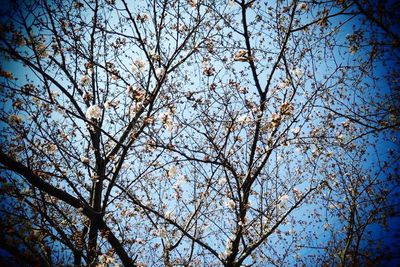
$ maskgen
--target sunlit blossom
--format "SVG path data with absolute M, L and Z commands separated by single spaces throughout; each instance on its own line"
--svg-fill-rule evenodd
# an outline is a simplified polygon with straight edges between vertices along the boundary
M 286 115 L 288 116 L 292 115 L 292 114 L 294 110 L 294 108 L 293 104 L 286 102 L 284 102 L 281 107 L 280 110 L 280 111 L 282 115 Z
M 144 99 L 145 93 L 141 86 L 137 85 L 131 86 L 133 85 L 128 85 L 127 88 L 127 92 L 131 98 L 135 100 L 136 101 L 143 101 Z
M 283 204 L 286 204 L 288 202 L 289 198 L 290 197 L 286 194 L 284 195 L 283 195 L 279 198 L 279 202 Z
M 308 7 L 307 3 L 299 3 L 297 9 L 304 11 L 308 11 L 309 7 Z
M 273 112 L 272 117 L 271 123 L 274 128 L 278 127 L 280 125 L 282 117 L 281 118 L 280 114 L 274 113 Z
M 294 71 L 294 73 L 297 78 L 301 78 L 303 75 L 303 71 L 301 69 L 297 68 L 295 68 Z
M 139 58 L 135 58 L 133 61 L 132 66 L 132 71 L 135 72 L 139 72 L 143 71 L 146 67 L 147 65 L 145 61 Z
M 229 200 L 225 202 L 225 206 L 226 206 L 232 210 L 234 210 L 236 205 L 234 200 L 233 199 L 229 199 Z
M 300 132 L 300 128 L 298 127 L 291 129 L 291 132 L 296 135 Z
M 193 7 L 193 8 L 197 6 L 198 1 L 196 0 L 188 0 L 188 4 L 192 7 Z
M 137 20 L 138 20 L 142 23 L 149 21 L 151 18 L 149 14 L 147 13 L 141 13 L 143 14 L 138 14 L 137 16 Z
M 143 107 L 143 103 L 141 102 L 134 102 L 130 105 L 129 112 L 129 116 L 131 119 L 135 117 L 138 111 L 139 112 Z
M 47 147 L 47 153 L 52 154 L 54 154 L 58 149 L 57 145 L 53 144 L 49 144 Z
M 91 80 L 90 79 L 88 75 L 83 75 L 80 80 L 80 84 L 84 86 L 89 85 Z
M 172 131 L 174 126 L 173 121 L 173 115 L 171 111 L 167 111 L 165 112 L 164 112 L 159 115 L 159 119 L 164 127 L 169 131 Z
M 205 64 L 203 67 L 203 74 L 206 76 L 213 76 L 215 73 L 215 68 L 208 64 Z
M 177 174 L 178 170 L 176 166 L 175 165 L 171 167 L 170 168 L 167 173 L 167 177 L 170 178 L 176 177 L 174 176 Z
M 89 164 L 90 161 L 89 158 L 85 157 L 86 156 L 81 156 L 80 159 L 83 164 Z
M 227 179 L 224 177 L 222 177 L 218 180 L 218 184 L 221 186 L 225 185 L 227 183 Z
M 161 67 L 159 69 L 158 67 L 155 71 L 155 72 L 157 79 L 161 79 L 165 74 L 165 69 Z
M 90 120 L 93 119 L 100 119 L 100 118 L 102 114 L 102 109 L 97 105 L 93 105 L 89 107 L 86 112 L 86 118 Z
M 82 97 L 84 100 L 85 101 L 89 101 L 93 99 L 93 94 L 89 92 L 85 91 L 82 96 Z
M 243 62 L 248 61 L 247 52 L 248 54 L 247 50 L 240 50 L 236 52 L 234 56 L 234 60 L 237 61 L 241 61 Z

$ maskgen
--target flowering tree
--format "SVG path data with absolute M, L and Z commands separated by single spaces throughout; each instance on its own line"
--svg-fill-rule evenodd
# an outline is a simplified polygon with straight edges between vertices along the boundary
M 373 256 L 364 252 L 376 239 L 370 227 L 376 223 L 385 225 L 389 217 L 396 214 L 398 186 L 396 148 L 399 111 L 396 107 L 396 68 L 390 76 L 381 76 L 382 61 L 392 55 L 384 47 L 382 33 L 390 30 L 379 18 L 371 19 L 371 7 L 357 1 L 326 1 L 319 3 L 303 1 L 278 1 L 271 3 L 252 1 L 143 1 L 133 4 L 126 0 L 56 1 L 37 0 L 11 5 L 1 24 L 0 50 L 4 63 L 1 67 L 1 189 L 3 202 L 1 213 L 5 232 L 3 249 L 22 261 L 26 258 L 41 265 L 85 265 L 164 266 L 221 265 L 226 266 L 325 263 L 345 265 L 366 262 L 381 254 L 378 248 Z M 359 21 L 372 24 L 370 33 L 362 34 L 363 25 Z M 394 30 L 389 47 L 395 51 L 397 34 Z

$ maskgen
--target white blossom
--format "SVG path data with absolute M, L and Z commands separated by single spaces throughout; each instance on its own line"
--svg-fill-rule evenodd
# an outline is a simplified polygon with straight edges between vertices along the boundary
M 143 107 L 143 103 L 141 102 L 133 102 L 130 107 L 129 110 L 129 116 L 131 119 L 135 117 L 137 112 Z
M 167 173 L 167 177 L 169 178 L 173 178 L 177 173 L 177 171 L 178 171 L 176 166 L 172 166 L 168 171 Z
M 172 118 L 172 113 L 171 111 L 167 111 L 163 113 L 162 112 L 159 116 L 159 119 L 164 127 L 169 131 L 171 132 L 173 130 L 174 126 Z
M 159 69 L 158 67 L 155 71 L 155 72 L 157 79 L 161 79 L 164 75 L 165 73 L 165 69 L 161 67 Z
M 110 101 L 106 101 L 104 104 L 104 108 L 106 109 L 110 109 L 112 106 L 112 102 Z
M 83 75 L 80 80 L 80 84 L 84 86 L 89 85 L 90 83 L 90 79 L 87 75 Z
M 232 252 L 232 241 L 229 239 L 228 239 L 226 244 L 226 248 L 225 253 L 226 255 L 230 255 Z
M 169 210 L 165 212 L 165 218 L 168 219 L 173 219 L 174 214 L 173 211 L 169 211 Z
M 81 162 L 85 164 L 89 164 L 90 161 L 89 158 L 85 157 L 86 156 L 81 156 L 80 158 Z
M 300 128 L 298 127 L 291 129 L 291 132 L 296 135 L 300 132 Z
M 297 9 L 304 11 L 308 11 L 309 9 L 308 5 L 306 4 L 308 3 L 299 3 Z
M 157 234 L 158 236 L 162 237 L 166 237 L 167 233 L 165 229 L 159 228 L 158 227 Z
M 226 206 L 232 210 L 236 209 L 235 208 L 235 201 L 233 199 L 229 199 L 225 204 L 225 206 Z
M 128 85 L 127 88 L 127 93 L 128 93 L 130 97 L 136 101 L 143 101 L 145 96 L 145 92 L 142 88 L 141 86 L 137 85 L 131 86 L 133 85 Z
M 147 65 L 145 61 L 139 58 L 137 58 L 133 60 L 132 67 L 132 71 L 135 72 L 139 72 L 143 71 L 146 67 Z
M 141 13 L 143 14 L 138 14 L 137 17 L 138 20 L 143 23 L 144 22 L 145 22 L 149 21 L 151 17 L 150 16 L 148 13 Z
M 286 81 L 282 81 L 278 83 L 277 88 L 279 89 L 283 89 L 289 86 L 290 85 L 290 81 L 288 80 L 284 80 Z
M 49 144 L 47 147 L 47 153 L 50 154 L 54 154 L 58 149 L 58 147 L 54 144 Z
M 278 200 L 279 208 L 285 208 L 287 203 L 289 199 L 289 197 L 286 193 L 285 195 L 282 195 Z
M 247 114 L 246 114 L 239 116 L 237 120 L 238 123 L 242 124 L 249 123 L 251 120 Z
M 89 101 L 89 100 L 93 99 L 93 94 L 89 92 L 85 91 L 82 96 L 82 97 L 85 101 Z
M 278 127 L 280 125 L 282 117 L 281 118 L 280 114 L 274 113 L 272 115 L 271 123 L 274 128 Z
M 297 188 L 293 188 L 292 190 L 294 194 L 297 199 L 300 199 L 301 195 L 302 197 L 302 192 L 298 189 Z
M 218 180 L 218 184 L 222 186 L 226 184 L 227 182 L 226 178 L 224 177 L 222 177 Z
M 281 107 L 280 109 L 280 113 L 283 115 L 287 115 L 288 116 L 292 115 L 293 111 L 294 111 L 294 107 L 293 104 L 292 104 L 288 102 L 284 102 Z
M 293 70 L 295 75 L 297 78 L 301 78 L 303 75 L 303 71 L 301 70 L 302 69 L 296 68 Z
M 93 119 L 100 119 L 102 112 L 101 108 L 97 105 L 93 105 L 89 107 L 86 112 L 86 117 L 88 120 Z
M 192 7 L 195 8 L 197 5 L 198 1 L 196 0 L 188 0 L 188 4 Z

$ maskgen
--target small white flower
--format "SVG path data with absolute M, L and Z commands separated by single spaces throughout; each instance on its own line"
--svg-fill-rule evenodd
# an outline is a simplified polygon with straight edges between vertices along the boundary
M 129 116 L 131 119 L 135 117 L 137 112 L 143 107 L 143 103 L 141 102 L 133 102 L 130 107 L 129 110 Z
M 85 164 L 89 164 L 90 161 L 89 158 L 82 156 L 80 158 L 81 162 Z
M 343 134 L 340 134 L 335 137 L 339 140 L 337 141 L 344 142 L 346 138 L 345 137 Z
M 226 184 L 227 182 L 226 178 L 224 177 L 222 177 L 218 180 L 218 184 L 222 186 Z
M 233 199 L 229 199 L 225 204 L 226 206 L 232 210 L 236 209 L 235 208 L 235 201 Z
M 307 3 L 302 3 L 298 4 L 297 10 L 298 9 L 304 11 L 308 11 L 309 7 L 308 7 Z
M 245 221 L 239 220 L 238 223 L 239 226 L 244 227 L 246 226 L 246 219 Z
M 282 118 L 280 115 L 281 114 L 273 113 L 272 116 L 271 123 L 274 128 L 276 128 L 280 125 Z
M 167 175 L 168 178 L 172 178 L 176 175 L 177 171 L 178 171 L 176 166 L 173 166 L 168 170 Z
M 229 239 L 228 238 L 226 245 L 226 247 L 225 254 L 228 255 L 233 251 L 231 251 L 232 249 L 232 241 Z
M 151 17 L 150 16 L 148 13 L 141 13 L 143 14 L 138 14 L 137 17 L 138 20 L 142 23 L 150 20 Z
M 289 86 L 290 85 L 290 81 L 286 79 L 285 80 L 278 83 L 277 86 L 278 91 L 279 89 L 283 89 Z
M 155 72 L 157 79 L 161 79 L 164 75 L 165 73 L 165 69 L 161 67 L 159 69 L 158 67 L 155 71 Z
M 52 154 L 54 154 L 58 149 L 56 145 L 54 144 L 49 144 L 47 147 L 47 153 Z
M 85 86 L 90 84 L 90 79 L 87 75 L 83 75 L 81 78 L 80 83 L 81 85 Z
M 242 94 L 247 94 L 248 92 L 248 88 L 244 87 L 239 87 L 238 92 Z
M 238 122 L 238 123 L 242 124 L 249 123 L 251 120 L 247 114 L 245 114 L 240 116 L 239 116 L 237 120 Z
M 164 127 L 169 131 L 171 132 L 174 128 L 172 113 L 171 111 L 167 111 L 163 113 L 162 113 L 159 115 L 159 119 Z
M 291 129 L 291 132 L 296 135 L 300 132 L 300 128 L 298 127 Z
M 294 73 L 297 78 L 301 78 L 303 75 L 303 71 L 301 69 L 297 68 L 295 68 L 294 71 Z
M 302 196 L 302 192 L 298 189 L 297 188 L 293 188 L 292 190 L 296 198 L 298 199 Z
M 282 196 L 281 195 L 280 200 L 283 202 L 287 202 L 289 198 L 290 197 L 286 194 Z
M 104 108 L 107 109 L 111 108 L 112 106 L 111 107 L 111 102 L 110 101 L 106 101 L 104 104 Z
M 100 119 L 102 111 L 100 107 L 97 105 L 93 105 L 89 107 L 86 112 L 86 117 L 88 120 L 93 119 Z
M 188 3 L 191 7 L 195 8 L 196 7 L 198 2 L 196 1 L 198 0 L 188 0 Z
M 133 60 L 132 67 L 132 71 L 135 72 L 139 72 L 143 71 L 146 67 L 147 65 L 145 61 L 139 58 L 137 58 Z
M 278 200 L 279 204 L 279 208 L 284 208 L 286 205 L 289 199 L 289 197 L 286 193 L 285 195 L 282 195 Z
M 166 219 L 172 219 L 174 215 L 173 212 L 174 211 L 166 211 L 165 216 Z
M 94 98 L 93 97 L 92 93 L 85 91 L 82 96 L 82 97 L 85 101 L 89 101 Z
M 136 101 L 143 101 L 145 96 L 145 92 L 142 88 L 141 86 L 137 85 L 131 86 L 133 85 L 128 85 L 127 88 L 127 93 L 128 93 L 130 97 Z
M 153 50 L 152 49 L 149 53 L 149 57 L 153 60 L 155 61 L 159 61 L 161 60 L 161 56 Z
M 282 115 L 286 115 L 288 116 L 292 115 L 293 111 L 294 111 L 294 107 L 293 104 L 292 104 L 288 102 L 284 102 L 281 107 L 280 110 L 280 111 Z

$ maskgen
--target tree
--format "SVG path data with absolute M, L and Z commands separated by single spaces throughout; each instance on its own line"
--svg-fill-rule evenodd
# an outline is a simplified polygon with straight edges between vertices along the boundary
M 384 252 L 376 244 L 378 223 L 394 233 L 390 218 L 398 216 L 398 115 L 398 68 L 386 59 L 398 61 L 397 33 L 380 18 L 372 17 L 371 7 L 360 1 L 278 1 L 271 3 L 252 1 L 144 1 L 134 4 L 125 0 L 53 1 L 36 0 L 11 3 L 1 23 L 0 49 L 3 61 L 0 72 L 2 85 L 1 134 L 2 200 L 1 215 L 6 226 L 5 249 L 22 261 L 34 258 L 42 265 L 69 265 L 180 266 L 207 265 L 240 266 L 245 265 L 330 264 L 346 266 L 378 261 Z M 382 75 L 382 71 L 391 68 L 391 75 Z

